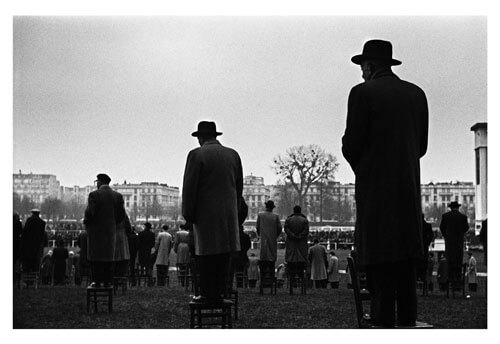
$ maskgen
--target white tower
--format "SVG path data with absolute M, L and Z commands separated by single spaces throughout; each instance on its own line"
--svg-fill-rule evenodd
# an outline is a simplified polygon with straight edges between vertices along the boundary
M 476 214 L 476 234 L 479 233 L 481 221 L 487 218 L 487 123 L 477 123 L 471 127 L 471 131 L 474 131 L 475 139 L 475 172 L 476 178 L 475 182 L 476 186 L 476 195 L 475 200 L 476 206 L 475 210 Z

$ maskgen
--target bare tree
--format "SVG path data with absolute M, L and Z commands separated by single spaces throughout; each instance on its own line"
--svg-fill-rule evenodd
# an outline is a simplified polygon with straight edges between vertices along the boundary
M 273 161 L 273 168 L 276 174 L 284 179 L 285 184 L 290 183 L 297 193 L 299 205 L 303 206 L 310 188 L 312 184 L 322 180 L 326 181 L 334 179 L 334 174 L 338 167 L 337 158 L 331 154 L 326 152 L 318 145 L 312 144 L 305 146 L 295 146 L 287 149 L 286 154 L 275 157 Z

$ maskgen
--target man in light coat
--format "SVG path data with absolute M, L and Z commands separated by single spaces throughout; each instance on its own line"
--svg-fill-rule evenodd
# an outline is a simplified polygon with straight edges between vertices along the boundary
M 172 247 L 172 235 L 168 231 L 168 225 L 164 225 L 161 232 L 158 233 L 155 244 L 156 259 L 155 263 L 157 268 L 158 286 L 164 286 L 168 276 L 169 262 L 169 258 Z
M 364 45 L 362 54 L 354 56 L 350 61 L 361 66 L 364 82 L 353 87 L 349 93 L 346 129 L 342 141 L 342 152 L 355 174 L 355 195 L 357 218 L 355 229 L 355 245 L 357 253 L 357 264 L 366 268 L 375 298 L 380 306 L 375 322 L 384 327 L 394 327 L 396 322 L 402 326 L 415 326 L 417 311 L 416 280 L 416 264 L 423 254 L 421 219 L 420 172 L 420 158 L 426 153 L 428 137 L 428 108 L 425 93 L 417 86 L 401 79 L 392 72 L 391 67 L 402 63 L 392 58 L 392 43 L 381 40 L 370 40 Z
M 192 301 L 199 302 L 211 302 L 221 300 L 226 291 L 227 277 L 230 255 L 240 251 L 240 244 L 238 224 L 238 210 L 243 188 L 243 177 L 241 161 L 237 152 L 233 149 L 222 146 L 216 137 L 222 133 L 216 131 L 216 123 L 203 121 L 198 124 L 198 130 L 191 135 L 197 137 L 200 147 L 190 151 L 188 155 L 184 175 L 182 194 L 182 214 L 186 221 L 193 224 L 194 241 L 200 276 L 200 295 L 195 297 Z
M 88 252 L 87 257 L 91 266 L 91 272 L 93 281 L 91 286 L 110 286 L 112 282 L 112 271 L 116 245 L 116 225 L 123 221 L 126 215 L 123 198 L 121 194 L 111 189 L 109 185 L 111 178 L 105 174 L 98 174 L 96 182 L 98 189 L 90 193 L 88 197 L 88 204 L 85 213 L 84 222 L 88 235 Z
M 311 279 L 315 285 L 316 288 L 326 288 L 327 284 L 327 269 L 328 263 L 327 252 L 325 247 L 319 243 L 319 241 L 316 237 L 313 242 L 314 244 L 309 250 L 308 255 L 311 266 Z
M 260 237 L 260 262 L 259 262 L 261 274 L 268 274 L 274 276 L 275 264 L 277 257 L 277 239 L 283 229 L 278 215 L 273 213 L 275 206 L 273 200 L 268 200 L 265 204 L 265 211 L 258 214 L 256 224 L 257 233 Z M 261 282 L 263 279 L 261 275 Z

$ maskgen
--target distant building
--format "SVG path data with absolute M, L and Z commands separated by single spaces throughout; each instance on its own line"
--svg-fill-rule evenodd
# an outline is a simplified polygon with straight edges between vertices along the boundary
M 243 196 L 248 206 L 248 214 L 247 221 L 255 221 L 257 217 L 258 212 L 265 209 L 264 203 L 271 198 L 272 186 L 266 186 L 264 183 L 264 178 L 251 175 L 244 177 L 243 190 Z
M 422 209 L 428 220 L 435 223 L 439 223 L 441 217 L 437 214 L 448 211 L 448 204 L 453 201 L 456 201 L 461 204 L 461 211 L 465 213 L 469 217 L 469 221 L 474 221 L 475 215 L 475 208 L 476 196 L 474 183 L 470 182 L 464 182 L 456 181 L 454 182 L 442 182 L 423 184 L 421 186 L 421 191 Z M 432 211 L 439 208 L 440 212 Z
M 112 188 L 123 195 L 126 211 L 134 222 L 137 218 L 152 219 L 156 220 L 161 219 L 177 220 L 179 213 L 179 188 L 156 182 L 143 182 L 136 184 L 124 182 L 123 184 L 113 184 Z
M 19 195 L 21 199 L 26 197 L 39 206 L 46 198 L 50 197 L 59 198 L 59 193 L 60 184 L 55 175 L 47 174 L 32 174 L 34 173 L 24 174 L 20 170 L 18 174 L 13 174 L 13 191 Z
M 68 187 L 64 186 L 60 186 L 59 198 L 64 202 L 68 202 L 75 201 L 79 204 L 86 204 L 87 202 L 89 193 L 96 190 L 96 186 L 91 185 L 83 186 L 83 187 L 74 185 L 76 186 Z

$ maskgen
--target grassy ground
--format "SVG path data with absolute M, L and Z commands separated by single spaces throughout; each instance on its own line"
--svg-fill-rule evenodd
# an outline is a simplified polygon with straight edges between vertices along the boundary
M 32 328 L 45 329 L 103 328 L 124 329 L 184 329 L 189 328 L 189 313 L 188 304 L 191 292 L 176 285 L 175 277 L 171 279 L 171 287 L 132 287 L 123 295 L 120 290 L 114 299 L 113 313 L 109 314 L 103 309 L 104 313 L 86 314 L 86 292 L 84 287 L 66 286 L 13 290 L 13 328 L 20 329 Z M 327 329 L 357 328 L 353 292 L 347 288 L 344 275 L 339 289 L 307 289 L 307 295 L 289 295 L 286 289 L 278 289 L 277 295 L 269 295 L 268 289 L 264 295 L 260 295 L 257 289 L 239 289 L 239 320 L 232 322 L 235 329 L 292 329 L 296 328 Z M 436 328 L 461 329 L 483 329 L 487 327 L 487 300 L 485 294 L 485 280 L 480 278 L 478 292 L 472 293 L 472 297 L 468 299 L 458 296 L 446 298 L 446 294 L 436 291 L 429 296 L 419 298 L 419 319 L 433 324 Z

